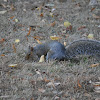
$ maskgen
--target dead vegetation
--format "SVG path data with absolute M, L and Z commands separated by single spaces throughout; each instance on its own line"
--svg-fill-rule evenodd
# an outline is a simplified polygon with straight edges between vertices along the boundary
M 29 45 L 33 46 L 39 43 L 50 40 L 50 38 L 57 39 L 62 43 L 66 42 L 66 45 L 75 40 L 82 38 L 82 39 L 86 38 L 90 38 L 100 40 L 100 1 L 98 0 L 98 5 L 89 5 L 89 0 L 67 0 L 67 2 L 58 2 L 59 0 L 47 0 L 44 2 L 41 0 L 20 0 L 22 1 L 14 0 L 1 0 L 0 5 L 0 100 L 100 100 L 100 64 L 94 58 L 90 58 L 84 57 L 79 61 L 81 62 L 76 63 L 69 61 L 60 61 L 62 62 L 55 61 L 47 62 L 43 62 L 25 61 L 25 52 Z

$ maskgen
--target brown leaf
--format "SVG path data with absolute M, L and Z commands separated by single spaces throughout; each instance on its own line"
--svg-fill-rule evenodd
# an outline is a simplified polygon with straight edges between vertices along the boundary
M 51 83 L 50 81 L 47 85 L 49 87 L 53 86 L 54 89 L 55 87 L 54 83 L 51 79 Z
M 93 18 L 100 19 L 100 16 L 93 14 L 93 16 L 92 14 Z
M 43 13 L 42 14 L 41 12 L 40 17 L 43 17 Z
M 28 41 L 28 37 L 26 36 L 25 36 L 27 41 Z
M 94 84 L 94 90 L 96 93 L 100 93 L 100 82 L 94 82 L 93 86 Z
M 91 10 L 91 13 L 94 9 L 95 11 L 95 7 L 94 6 Z
M 7 8 L 7 6 L 6 5 L 1 3 L 0 6 L 5 7 L 3 8 Z
M 45 77 L 44 79 L 44 83 L 45 82 L 47 83 L 51 81 L 49 80 Z
M 16 16 L 11 16 L 10 19 L 12 19 Z
M 100 86 L 100 82 L 96 82 L 93 84 L 95 87 Z
M 30 26 L 29 31 L 27 35 L 28 36 L 29 36 L 31 31 L 31 27 Z
M 42 88 L 39 88 L 38 91 L 42 93 L 44 93 L 46 90 Z
M 77 83 L 80 88 L 82 88 L 81 84 L 80 83 L 78 79 Z
M 72 26 L 70 24 L 70 26 L 65 29 L 67 30 L 72 30 Z
M 34 100 L 34 98 L 32 98 L 29 100 Z
M 33 36 L 34 39 L 41 39 L 41 37 L 39 36 Z
M 13 49 L 16 54 L 16 48 L 14 43 L 13 45 Z
M 100 65 L 100 63 L 96 63 L 98 64 L 92 64 L 89 66 L 94 67 L 95 67 L 99 65 Z
M 36 41 L 40 44 L 42 44 L 42 42 L 40 42 L 37 38 Z
M 54 27 L 56 23 L 55 20 L 54 22 L 49 25 L 53 27 Z
M 5 54 L 1 54 L 0 56 L 5 56 Z
M 3 43 L 5 40 L 3 37 L 0 41 L 0 43 Z
M 77 29 L 80 30 L 86 28 L 86 26 L 82 26 Z

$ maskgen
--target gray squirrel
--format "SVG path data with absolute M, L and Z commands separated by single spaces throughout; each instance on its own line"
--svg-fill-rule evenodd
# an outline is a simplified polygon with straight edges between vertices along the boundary
M 34 47 L 30 47 L 29 45 L 28 52 L 27 51 L 26 55 L 25 59 L 27 60 L 31 58 L 37 60 L 35 59 L 39 60 L 39 59 L 43 54 L 46 58 L 46 62 L 48 60 L 53 60 L 51 59 L 58 60 L 67 60 L 74 59 L 76 56 L 81 55 L 87 55 L 95 57 L 99 60 L 100 58 L 100 41 L 94 40 L 79 40 L 75 41 L 70 44 L 65 48 L 65 46 L 59 42 L 55 40 L 51 40 L 51 41 L 43 43 L 44 44 L 38 44 L 38 45 Z

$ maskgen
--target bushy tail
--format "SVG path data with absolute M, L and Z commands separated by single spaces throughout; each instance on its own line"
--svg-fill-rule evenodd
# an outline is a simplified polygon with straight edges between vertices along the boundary
M 80 40 L 76 41 L 70 44 L 66 49 L 66 57 L 70 59 L 71 58 L 76 57 L 78 55 L 87 55 L 94 56 L 100 58 L 100 41 L 92 40 Z

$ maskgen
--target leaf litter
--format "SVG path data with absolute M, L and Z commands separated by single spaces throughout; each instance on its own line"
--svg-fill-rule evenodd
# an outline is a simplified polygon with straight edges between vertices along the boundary
M 59 1 L 54 2 L 47 0 L 47 3 L 41 4 L 40 2 L 34 1 L 33 3 L 29 1 L 25 2 L 23 0 L 23 3 L 18 1 L 10 3 L 8 7 L 7 9 L 6 5 L 6 3 L 2 11 L 4 11 L 4 8 L 9 10 L 7 10 L 7 12 L 3 14 L 2 13 L 1 19 L 3 19 L 1 23 L 2 23 L 0 35 L 1 37 L 0 44 L 0 48 L 1 52 L 0 53 L 1 57 L 0 61 L 1 65 L 0 70 L 0 77 L 1 77 L 0 81 L 1 89 L 0 93 L 1 95 L 0 99 L 9 99 L 9 100 L 13 99 L 17 100 L 18 99 L 23 100 L 21 99 L 34 100 L 43 100 L 46 98 L 52 100 L 52 98 L 60 100 L 64 100 L 68 99 L 73 100 L 80 100 L 84 99 L 85 100 L 87 96 L 90 99 L 95 99 L 100 97 L 99 92 L 100 94 L 99 76 L 100 78 L 99 64 L 95 62 L 95 60 L 90 59 L 86 62 L 85 63 L 83 59 L 80 63 L 72 63 L 69 61 L 58 62 L 54 61 L 47 62 L 43 61 L 41 64 L 40 62 L 28 61 L 24 60 L 25 52 L 26 48 L 28 48 L 28 44 L 32 46 L 39 43 L 39 44 L 50 39 L 50 36 L 55 36 L 53 40 L 58 40 L 66 45 L 73 41 L 83 37 L 83 34 L 91 34 L 91 32 L 95 33 L 93 37 L 93 39 L 99 39 L 100 37 L 99 33 L 99 29 L 95 28 L 95 24 L 99 25 L 99 15 L 93 13 L 97 11 L 97 7 L 87 8 L 84 7 L 88 7 L 89 3 L 88 1 L 82 1 L 78 0 L 78 1 L 73 0 L 71 1 L 67 0 L 66 2 L 57 2 Z M 13 31 L 13 27 L 15 27 L 20 24 L 21 26 L 20 25 L 17 31 Z M 15 64 L 21 64 L 21 66 L 17 69 L 13 69 L 12 67 L 18 66 Z M 34 4 L 34 7 L 36 2 L 38 6 L 33 11 L 32 9 Z M 64 26 L 64 20 L 68 20 L 67 25 Z M 41 24 L 42 20 L 45 20 L 45 24 Z M 13 40 L 14 42 L 18 38 L 17 43 L 12 43 Z M 78 9 L 74 9 L 73 5 L 77 8 Z M 10 51 L 10 54 L 5 52 Z M 92 79 L 91 83 L 88 82 Z M 25 11 L 21 10 L 25 8 Z M 10 19 L 6 22 L 6 19 Z M 29 27 L 29 30 L 27 30 L 27 27 Z M 72 34 L 69 34 L 71 30 Z M 7 40 L 9 36 L 10 40 Z M 93 64 L 93 60 L 95 63 L 97 64 Z M 91 66 L 92 67 L 87 67 L 87 66 Z M 93 85 L 93 88 L 90 86 Z M 7 67 L 11 65 L 11 67 Z M 86 38 L 88 38 L 87 35 Z M 62 27 L 57 27 L 60 26 Z M 6 89 L 7 91 L 4 90 Z

